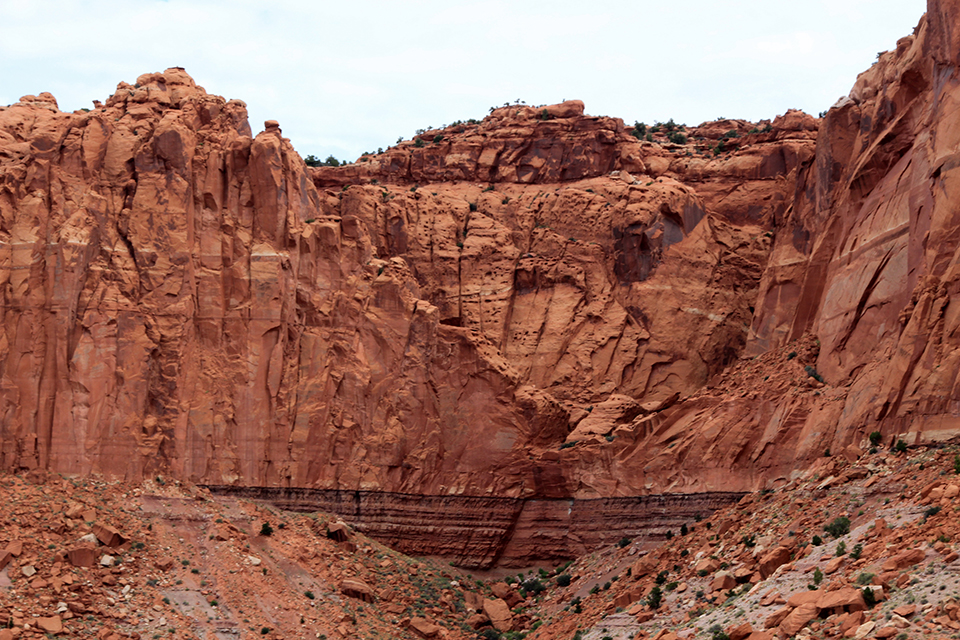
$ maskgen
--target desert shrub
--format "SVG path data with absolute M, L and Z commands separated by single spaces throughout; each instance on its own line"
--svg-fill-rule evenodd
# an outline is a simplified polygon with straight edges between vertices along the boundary
M 846 546 L 845 542 L 841 541 L 837 545 L 835 552 L 836 556 L 838 557 L 842 556 L 846 554 Z
M 273 532 L 273 528 L 268 522 L 264 522 L 261 527 L 260 534 L 262 536 L 271 536 Z
M 622 537 L 617 543 L 618 548 L 623 548 L 629 545 L 632 541 L 632 539 L 628 537 Z
M 907 445 L 905 441 L 899 438 L 894 448 L 896 452 L 900 453 L 904 453 L 907 449 Z
M 668 136 L 668 139 L 673 143 L 682 145 L 687 143 L 687 138 L 685 134 L 676 130 L 675 132 L 671 132 Z
M 557 576 L 556 582 L 558 586 L 563 587 L 569 586 L 571 583 L 571 575 L 564 573 Z
M 541 581 L 537 578 L 529 578 L 521 583 L 521 588 L 528 593 L 536 595 L 542 592 L 545 588 Z
M 863 598 L 868 608 L 872 609 L 877 603 L 876 595 L 873 589 L 866 587 L 862 589 Z
M 878 431 L 874 431 L 869 434 L 869 439 L 871 446 L 875 447 L 879 446 L 882 438 L 882 434 Z
M 304 158 L 304 161 L 307 166 L 313 167 L 317 167 L 323 165 L 319 158 L 312 154 L 310 154 Z
M 863 549 L 863 545 L 859 543 L 853 546 L 853 548 L 850 554 L 851 558 L 855 559 L 859 559 L 861 557 Z
M 872 581 L 875 576 L 876 575 L 872 573 L 864 572 L 857 577 L 856 583 L 862 586 L 871 584 Z
M 815 368 L 807 364 L 804 369 L 808 376 L 809 376 L 821 383 L 825 383 L 823 377 L 819 374 Z
M 418 148 L 422 148 L 425 144 L 422 138 L 418 137 L 414 140 L 414 146 Z
M 850 532 L 850 521 L 848 517 L 844 516 L 841 516 L 834 519 L 830 524 L 825 526 L 824 530 L 834 538 L 838 538 Z
M 813 580 L 815 585 L 819 585 L 822 581 L 824 576 L 821 570 L 817 567 L 814 572 L 813 576 Z
M 661 604 L 662 600 L 662 592 L 659 586 L 654 586 L 647 598 L 647 603 L 650 608 L 655 610 L 659 608 Z

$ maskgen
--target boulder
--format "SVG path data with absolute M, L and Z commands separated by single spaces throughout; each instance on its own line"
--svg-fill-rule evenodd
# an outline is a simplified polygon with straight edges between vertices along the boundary
M 894 556 L 883 562 L 882 567 L 883 571 L 896 571 L 917 564 L 923 560 L 925 556 L 924 549 L 916 548 L 905 551 Z
M 343 594 L 349 597 L 372 603 L 375 601 L 375 595 L 373 589 L 363 581 L 359 579 L 354 579 L 345 579 L 341 582 L 340 589 Z
M 816 604 L 807 602 L 799 606 L 792 611 L 779 623 L 779 631 L 787 636 L 794 636 L 805 626 L 818 615 L 819 609 Z
M 416 634 L 422 638 L 437 638 L 441 633 L 441 627 L 436 624 L 431 622 L 424 618 L 418 617 L 412 617 L 409 622 L 409 626 Z
M 119 531 L 111 526 L 97 523 L 92 526 L 92 531 L 101 544 L 108 547 L 117 548 L 124 544 L 128 540 Z
M 780 546 L 762 556 L 759 562 L 758 569 L 764 580 L 775 572 L 777 568 L 791 561 L 791 549 Z
M 513 619 L 513 615 L 509 607 L 504 600 L 498 598 L 493 599 L 484 599 L 483 606 L 483 612 L 489 619 L 493 627 L 499 631 L 503 632 L 512 630 Z

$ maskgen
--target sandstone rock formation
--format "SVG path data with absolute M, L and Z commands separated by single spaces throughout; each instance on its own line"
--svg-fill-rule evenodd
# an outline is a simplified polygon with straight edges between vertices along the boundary
M 406 184 L 401 188 L 368 184 L 324 192 L 323 171 L 310 175 L 274 121 L 252 139 L 242 103 L 209 96 L 180 69 L 122 84 L 106 104 L 90 112 L 60 113 L 51 95 L 29 96 L 0 112 L 3 136 L 4 303 L 2 460 L 4 467 L 140 477 L 162 470 L 208 484 L 387 490 L 414 493 L 557 497 L 606 494 L 610 484 L 567 473 L 568 455 L 555 452 L 581 418 L 616 394 L 655 402 L 689 394 L 735 358 L 745 339 L 750 308 L 770 243 L 762 228 L 709 215 L 696 191 L 669 177 L 644 177 L 641 144 L 615 119 L 586 117 L 575 103 L 545 110 L 501 109 L 472 129 L 421 149 L 409 142 L 362 167 L 347 166 L 333 182 L 356 178 L 356 170 Z M 408 189 L 409 180 L 475 179 L 482 175 L 501 181 L 494 190 L 463 182 Z M 599 423 L 590 433 L 607 436 L 614 426 Z M 637 483 L 627 482 L 619 495 L 636 494 Z
M 0 109 L 0 465 L 4 469 L 103 474 L 135 479 L 162 472 L 213 486 L 366 492 L 438 498 L 436 514 L 458 513 L 458 499 L 540 501 L 744 491 L 786 482 L 833 451 L 853 460 L 867 448 L 867 433 L 880 430 L 884 444 L 942 439 L 959 434 L 958 217 L 953 205 L 960 131 L 953 121 L 958 80 L 960 1 L 930 0 L 927 17 L 873 66 L 821 121 L 793 110 L 765 124 L 725 120 L 687 129 L 685 139 L 660 132 L 638 139 L 620 119 L 587 116 L 582 103 L 497 108 L 487 118 L 431 131 L 346 167 L 308 169 L 273 120 L 253 138 L 242 103 L 207 95 L 181 68 L 142 76 L 90 112 L 61 113 L 49 93 Z M 529 537 L 515 544 L 543 549 Z

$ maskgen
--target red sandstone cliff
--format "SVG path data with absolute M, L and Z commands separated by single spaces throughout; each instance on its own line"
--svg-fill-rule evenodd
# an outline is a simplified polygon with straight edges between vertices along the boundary
M 181 69 L 143 76 L 91 112 L 61 113 L 48 93 L 0 110 L 0 276 L 3 280 L 3 320 L 0 336 L 0 451 L 3 467 L 139 477 L 161 469 L 204 483 L 547 498 L 751 489 L 861 442 L 867 431 L 926 438 L 955 434 L 960 394 L 957 388 L 957 214 L 951 198 L 958 130 L 955 120 L 960 3 L 931 1 L 927 19 L 864 75 L 822 122 L 792 111 L 758 134 L 751 123 L 728 121 L 691 128 L 687 144 L 637 141 L 619 119 L 585 116 L 582 103 L 498 109 L 482 122 L 433 131 L 348 167 L 308 170 L 276 125 L 252 139 L 243 104 L 207 95 Z M 739 133 L 715 154 L 716 141 L 730 128 Z M 805 366 L 824 375 L 826 388 L 809 376 Z

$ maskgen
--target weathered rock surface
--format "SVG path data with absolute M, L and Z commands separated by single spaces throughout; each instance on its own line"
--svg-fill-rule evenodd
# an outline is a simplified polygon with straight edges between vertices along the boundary
M 438 513 L 457 511 L 443 496 L 505 498 L 539 506 L 552 500 L 749 490 L 837 464 L 822 456 L 828 449 L 854 458 L 871 430 L 912 443 L 960 435 L 960 317 L 955 308 L 960 282 L 960 217 L 955 206 L 960 128 L 953 117 L 960 90 L 957 0 L 930 0 L 928 16 L 868 71 L 822 121 L 791 111 L 761 128 L 738 120 L 689 128 L 687 142 L 638 140 L 619 119 L 584 116 L 583 103 L 498 109 L 482 121 L 438 129 L 347 167 L 308 169 L 274 121 L 252 138 L 243 104 L 208 95 L 180 69 L 145 75 L 90 112 L 61 113 L 51 95 L 28 96 L 0 113 L 0 467 L 141 478 L 162 472 L 209 485 L 379 492 L 436 497 Z M 530 553 L 549 548 L 522 519 L 510 531 Z
M 51 96 L 31 97 L 0 111 L 4 287 L 0 452 L 3 467 L 142 477 L 160 471 L 217 485 L 290 486 L 519 497 L 634 495 L 662 486 L 637 473 L 612 482 L 620 458 L 637 463 L 623 448 L 596 450 L 626 428 L 625 447 L 656 428 L 659 410 L 698 388 L 736 357 L 746 338 L 751 304 L 771 242 L 760 226 L 744 226 L 708 213 L 696 191 L 670 178 L 644 176 L 642 147 L 618 119 L 586 117 L 575 102 L 535 113 L 503 109 L 470 130 L 424 149 L 405 143 L 363 168 L 386 181 L 477 179 L 482 156 L 502 187 L 492 190 L 461 182 L 418 189 L 368 185 L 318 192 L 323 176 L 306 168 L 274 121 L 252 139 L 242 103 L 209 96 L 178 68 L 122 84 L 105 104 L 90 112 L 60 113 Z M 423 173 L 395 172 L 392 158 L 429 152 L 445 163 L 407 162 Z M 590 445 L 558 453 L 557 448 L 581 422 Z M 461 143 L 476 152 L 478 162 L 445 172 Z M 581 419 L 619 398 L 641 407 Z

